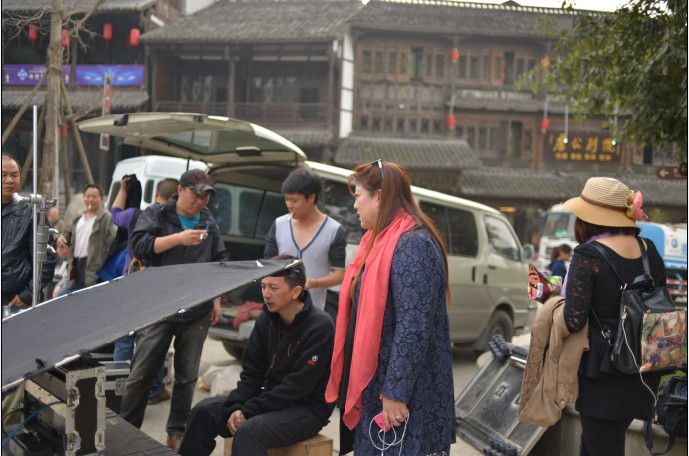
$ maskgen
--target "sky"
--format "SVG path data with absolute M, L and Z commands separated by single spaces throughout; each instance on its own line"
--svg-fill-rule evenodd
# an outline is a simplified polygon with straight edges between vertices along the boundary
M 613 11 L 628 2 L 625 0 L 570 0 L 573 4 L 574 8 L 578 9 L 600 11 Z M 544 7 L 559 8 L 563 5 L 561 0 L 515 0 L 518 4 L 525 6 L 531 6 Z M 499 4 L 504 2 L 504 0 L 482 0 L 477 3 L 494 3 Z

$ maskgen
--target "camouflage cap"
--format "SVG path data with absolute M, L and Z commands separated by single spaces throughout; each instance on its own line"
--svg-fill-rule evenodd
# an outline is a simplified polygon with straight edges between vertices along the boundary
M 195 194 L 200 195 L 208 190 L 213 194 L 215 194 L 212 180 L 207 173 L 199 169 L 191 169 L 182 174 L 179 182 L 181 186 L 191 188 Z

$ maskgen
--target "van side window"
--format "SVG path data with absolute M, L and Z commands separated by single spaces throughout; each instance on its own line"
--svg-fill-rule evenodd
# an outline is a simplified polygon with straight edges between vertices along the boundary
M 475 257 L 478 253 L 478 238 L 475 218 L 472 212 L 465 210 L 442 206 L 422 201 L 420 204 L 421 209 L 431 218 L 440 232 L 441 236 L 445 242 L 449 254 Z
M 323 179 L 323 190 L 319 197 L 318 206 L 323 212 L 337 221 L 341 224 L 347 236 L 347 242 L 351 244 L 358 244 L 364 232 L 360 225 L 360 222 L 353 208 L 354 200 L 353 196 L 349 192 L 346 183 Z
M 232 202 L 230 189 L 225 185 L 219 183 L 214 186 L 215 191 L 215 195 L 212 196 L 207 206 L 211 212 L 220 230 L 221 234 L 230 234 L 231 228 Z
M 281 193 L 271 192 L 270 191 L 265 194 L 264 199 L 258 219 L 255 237 L 264 239 L 266 234 L 277 217 L 287 213 L 284 196 Z
M 152 179 L 148 179 L 145 184 L 143 194 L 142 196 L 145 203 L 151 204 L 153 202 L 154 194 L 154 182 Z
M 478 235 L 475 217 L 473 213 L 466 210 L 451 208 L 447 208 L 449 226 L 450 228 L 450 242 L 451 244 L 449 253 L 458 255 L 474 257 L 478 255 Z
M 521 256 L 519 245 L 513 235 L 506 222 L 496 217 L 486 216 L 485 221 L 486 231 L 489 243 L 495 252 L 501 255 L 516 261 L 519 261 Z
M 451 251 L 451 245 L 450 238 L 448 235 L 448 229 L 449 229 L 447 217 L 446 207 L 421 201 L 420 206 L 423 212 L 431 218 L 439 232 L 449 252 Z

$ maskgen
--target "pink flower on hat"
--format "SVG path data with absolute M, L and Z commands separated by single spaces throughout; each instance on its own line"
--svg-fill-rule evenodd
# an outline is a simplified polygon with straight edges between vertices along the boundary
M 626 215 L 629 218 L 636 221 L 647 220 L 648 218 L 642 209 L 643 201 L 642 193 L 639 191 L 635 192 L 631 191 L 625 203 L 627 207 Z

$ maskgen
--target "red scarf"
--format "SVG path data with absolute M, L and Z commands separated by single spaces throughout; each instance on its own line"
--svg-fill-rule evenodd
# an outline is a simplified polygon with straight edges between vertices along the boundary
M 348 388 L 342 420 L 349 429 L 354 429 L 362 415 L 362 393 L 373 377 L 376 370 L 381 339 L 384 312 L 386 307 L 389 279 L 393 255 L 400 237 L 404 233 L 418 224 L 406 210 L 401 209 L 390 224 L 375 238 L 370 253 L 365 262 L 365 269 L 361 280 Z M 339 304 L 333 355 L 330 376 L 326 391 L 326 402 L 333 402 L 337 400 L 343 373 L 345 339 L 351 313 L 352 303 L 350 293 L 351 284 L 358 272 L 371 240 L 372 233 L 369 229 L 362 238 L 356 256 L 347 269 L 340 289 Z

